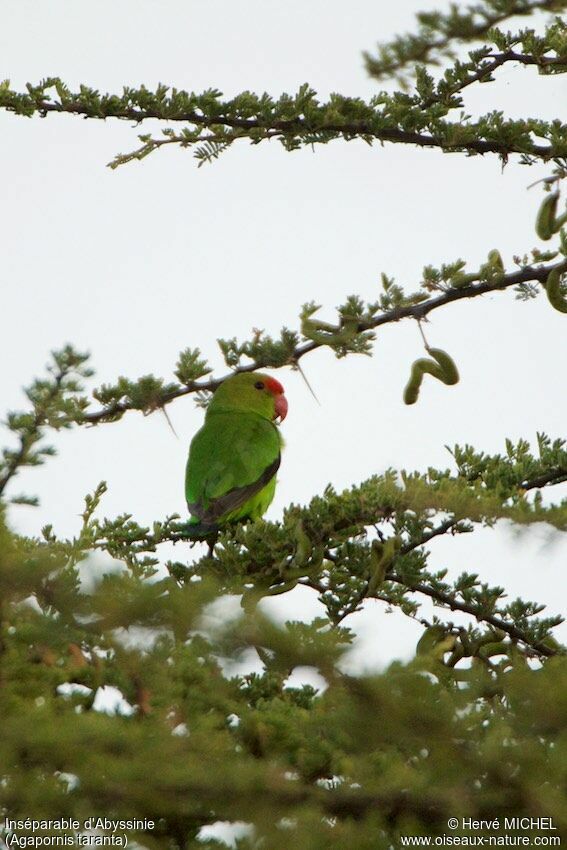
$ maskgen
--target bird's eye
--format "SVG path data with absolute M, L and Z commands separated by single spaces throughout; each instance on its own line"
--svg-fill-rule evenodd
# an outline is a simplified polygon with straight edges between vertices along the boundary
M 257 381 L 254 385 L 256 389 L 260 390 L 264 389 L 265 385 L 262 381 Z

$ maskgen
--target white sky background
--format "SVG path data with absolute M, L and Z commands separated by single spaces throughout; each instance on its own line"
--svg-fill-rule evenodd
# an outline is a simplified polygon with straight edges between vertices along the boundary
M 533 222 L 543 194 L 526 186 L 551 172 L 549 168 L 501 167 L 496 157 L 473 158 L 405 147 L 338 142 L 289 154 L 277 143 L 236 145 L 217 162 L 198 170 L 190 152 L 171 147 L 113 172 L 104 166 L 114 155 L 137 147 L 137 134 L 154 128 L 60 116 L 32 120 L 1 113 L 0 206 L 2 316 L 0 359 L 2 409 L 20 409 L 24 403 L 20 388 L 43 370 L 49 351 L 67 342 L 91 351 L 96 384 L 151 373 L 171 379 L 179 350 L 197 345 L 221 374 L 227 373 L 215 342 L 217 336 L 247 338 L 255 326 L 277 335 L 282 325 L 297 328 L 300 305 L 311 298 L 324 306 L 321 316 L 334 320 L 334 307 L 352 292 L 374 301 L 382 270 L 413 291 L 423 267 L 465 257 L 475 269 L 496 246 L 510 269 L 513 257 L 537 245 Z M 433 313 L 427 330 L 430 344 L 449 350 L 459 366 L 462 382 L 452 389 L 426 378 L 418 404 L 407 408 L 400 399 L 413 360 L 424 353 L 416 324 L 408 321 L 380 330 L 373 359 L 353 355 L 338 362 L 330 351 L 319 351 L 301 361 L 322 403 L 317 406 L 299 376 L 288 369 L 279 371 L 291 408 L 283 429 L 287 445 L 269 518 L 277 519 L 290 501 L 305 503 L 330 483 L 341 490 L 391 466 L 410 469 L 451 464 L 445 445 L 467 442 L 488 452 L 503 451 L 505 437 L 534 439 L 539 429 L 555 437 L 565 434 L 565 318 L 542 298 L 525 305 L 508 292 L 466 301 Z M 217 86 L 229 97 L 243 90 L 293 93 L 306 80 L 325 98 L 333 91 L 369 98 L 380 86 L 366 77 L 360 52 L 412 27 L 413 13 L 436 4 L 406 0 L 395 4 L 326 0 L 166 2 L 100 0 L 97 4 L 3 0 L 0 39 L 0 78 L 9 77 L 15 88 L 57 74 L 74 90 L 81 83 L 116 93 L 125 85 L 154 87 L 159 82 L 194 91 Z M 183 480 L 187 446 L 204 415 L 187 396 L 167 408 L 180 439 L 176 441 L 162 415 L 127 414 L 120 422 L 66 433 L 56 439 L 59 456 L 19 477 L 10 491 L 39 493 L 41 508 L 13 508 L 11 522 L 21 532 L 35 533 L 49 521 L 61 536 L 77 532 L 83 496 L 104 479 L 109 483 L 101 512 L 110 517 L 126 511 L 142 524 L 184 510 Z M 565 609 L 565 545 L 560 535 L 541 525 L 518 537 L 501 527 L 434 543 L 432 565 L 479 572 L 486 582 L 505 585 L 511 595 L 549 603 L 551 613 Z M 504 106 L 507 116 L 557 116 L 565 102 L 566 78 L 539 78 L 533 69 L 505 67 L 497 83 L 470 89 L 466 102 L 474 113 Z M 420 629 L 397 612 L 386 617 L 382 603 L 369 603 L 365 611 L 346 621 L 362 635 L 356 665 L 367 667 L 412 654 Z M 312 617 L 318 610 L 314 594 L 301 589 L 266 605 L 280 617 Z

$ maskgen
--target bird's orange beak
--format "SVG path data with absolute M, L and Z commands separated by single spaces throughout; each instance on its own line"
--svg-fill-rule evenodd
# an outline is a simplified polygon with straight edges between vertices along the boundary
M 275 395 L 275 414 L 274 418 L 276 419 L 279 417 L 280 422 L 286 418 L 288 410 L 288 402 L 284 394 L 283 393 Z

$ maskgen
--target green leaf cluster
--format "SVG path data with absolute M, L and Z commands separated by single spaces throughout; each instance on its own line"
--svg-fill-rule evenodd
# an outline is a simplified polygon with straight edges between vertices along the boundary
M 224 627 L 211 630 L 202 618 L 225 584 L 214 570 L 188 582 L 171 576 L 151 581 L 124 558 L 124 572 L 105 576 L 93 590 L 83 591 L 79 580 L 80 554 L 47 533 L 43 542 L 18 538 L 1 521 L 0 528 L 0 709 L 2 713 L 0 807 L 13 818 L 94 817 L 147 819 L 152 825 L 126 831 L 130 840 L 152 848 L 193 848 L 218 846 L 201 831 L 217 821 L 246 822 L 250 833 L 238 841 L 241 848 L 289 846 L 290 839 L 304 847 L 398 847 L 402 835 L 437 836 L 445 830 L 448 817 L 501 818 L 534 814 L 552 818 L 558 830 L 566 830 L 567 665 L 561 654 L 534 669 L 518 643 L 507 643 L 507 633 L 492 627 L 483 634 L 432 623 L 420 640 L 414 661 L 394 664 L 382 673 L 353 676 L 344 670 L 345 653 L 353 641 L 350 631 L 322 616 L 311 623 L 289 622 L 281 628 L 250 609 Z M 242 543 L 271 548 L 283 530 L 252 527 L 240 531 Z M 458 581 L 462 599 L 490 608 L 490 591 L 463 577 Z M 326 682 L 322 689 L 288 684 L 291 672 L 306 666 L 315 668 Z M 264 662 L 261 673 L 229 674 L 225 664 L 254 652 Z M 101 694 L 109 686 L 122 696 L 122 709 L 97 710 Z M 314 507 L 328 528 L 338 500 L 330 493 Z M 350 560 L 348 574 L 356 576 L 356 544 L 335 542 Z M 316 532 L 313 506 L 302 515 L 306 535 L 312 540 Z M 101 488 L 85 506 L 85 528 L 91 524 Z M 124 638 L 135 628 L 151 636 L 142 646 Z M 408 575 L 411 567 L 398 561 L 395 570 Z M 533 617 L 524 607 L 517 617 Z M 353 497 L 361 510 L 361 492 Z M 398 491 L 392 480 L 385 489 Z
M 82 422 L 89 400 L 82 394 L 83 388 L 82 379 L 91 377 L 93 373 L 86 365 L 88 355 L 77 352 L 69 344 L 62 349 L 52 352 L 52 361 L 47 368 L 47 377 L 36 380 L 24 390 L 29 406 L 28 411 L 8 411 L 5 424 L 16 441 L 16 446 L 3 448 L 0 457 L 0 498 L 8 484 L 22 467 L 40 465 L 56 452 L 53 447 L 42 442 L 46 429 L 57 430 L 70 427 L 73 422 Z M 19 503 L 35 504 L 34 497 L 20 495 L 11 500 Z

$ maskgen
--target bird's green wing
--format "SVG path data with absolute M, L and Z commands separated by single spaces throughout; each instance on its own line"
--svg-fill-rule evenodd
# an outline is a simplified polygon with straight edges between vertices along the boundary
M 208 416 L 203 427 L 195 436 L 191 444 L 186 475 L 186 497 L 189 510 L 198 520 L 207 525 L 219 524 L 228 519 L 244 518 L 255 497 L 273 480 L 280 463 L 280 435 L 275 425 L 254 413 L 240 412 L 219 412 Z

